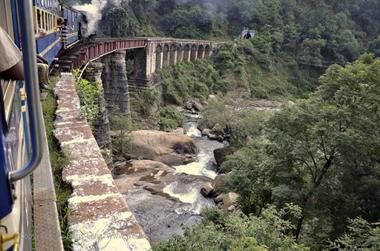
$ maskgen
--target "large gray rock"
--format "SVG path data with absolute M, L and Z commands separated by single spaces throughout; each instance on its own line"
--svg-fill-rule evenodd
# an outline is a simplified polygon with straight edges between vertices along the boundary
M 228 146 L 221 148 L 219 148 L 214 150 L 214 157 L 216 161 L 217 166 L 219 166 L 219 168 L 222 164 L 227 158 L 227 156 L 232 155 L 234 153 L 234 149 L 232 147 Z
M 189 100 L 191 101 L 187 101 L 184 105 L 184 108 L 189 111 L 194 112 L 199 112 L 203 110 L 203 105 L 199 102 L 193 100 Z
M 233 192 L 230 192 L 223 196 L 222 204 L 223 202 L 223 208 L 227 209 L 231 207 L 231 206 L 235 206 L 236 205 L 238 201 L 239 195 Z
M 131 134 L 131 147 L 130 154 L 133 159 L 139 159 L 156 160 L 160 161 L 163 156 L 168 155 L 178 154 L 186 156 L 188 154 L 196 154 L 198 150 L 192 138 L 185 135 L 181 135 L 173 133 L 169 133 L 161 131 L 147 130 L 141 130 L 139 131 L 133 131 Z
M 216 176 L 214 180 L 212 185 L 214 188 L 217 194 L 221 193 L 223 186 L 224 185 L 227 178 L 228 178 L 228 174 L 218 174 L 220 175 Z
M 200 193 L 205 197 L 211 197 L 215 196 L 215 191 L 211 184 L 209 183 L 207 184 L 206 184 L 201 188 Z

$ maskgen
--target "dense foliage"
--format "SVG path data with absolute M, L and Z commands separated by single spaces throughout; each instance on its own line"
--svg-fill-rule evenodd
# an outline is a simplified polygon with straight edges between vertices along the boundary
M 175 107 L 168 106 L 164 106 L 160 111 L 160 120 L 159 122 L 161 129 L 165 130 L 170 129 L 174 129 L 181 126 L 182 124 L 182 114 L 178 111 L 177 111 Z
M 380 162 L 378 156 L 380 145 L 379 135 L 380 109 L 380 59 L 374 59 L 369 55 L 364 55 L 360 60 L 346 67 L 332 66 L 321 79 L 321 86 L 309 99 L 299 102 L 296 107 L 288 108 L 276 113 L 266 124 L 266 129 L 261 139 L 253 145 L 245 147 L 222 166 L 225 171 L 232 171 L 229 185 L 241 195 L 241 207 L 247 213 L 258 213 L 266 204 L 271 203 L 280 206 L 292 202 L 300 206 L 302 210 L 302 217 L 296 221 L 297 227 L 293 235 L 313 247 L 321 247 L 330 238 L 334 239 L 345 231 L 348 219 L 360 216 L 373 223 L 379 219 L 380 197 L 379 191 L 380 181 Z
M 298 208 L 288 204 L 287 207 L 281 210 L 276 210 L 273 206 L 263 210 L 261 217 L 253 216 L 255 215 L 247 216 L 241 213 L 225 214 L 218 210 L 209 210 L 204 213 L 204 218 L 202 223 L 191 229 L 186 230 L 183 237 L 178 236 L 165 243 L 158 244 L 155 248 L 156 251 L 196 251 L 200 250 L 209 251 L 249 251 L 258 250 L 262 251 L 277 250 L 310 250 L 301 244 L 297 244 L 294 239 L 285 234 L 287 232 L 295 228 L 290 221 L 283 219 L 286 217 L 293 216 L 297 217 L 299 213 Z
M 103 15 L 100 27 L 105 34 L 114 36 L 141 35 L 149 36 L 156 35 L 165 35 L 186 38 L 236 38 L 245 27 L 255 30 L 257 34 L 266 33 L 269 37 L 271 47 L 278 53 L 285 53 L 296 59 L 297 63 L 309 67 L 323 68 L 333 63 L 343 64 L 356 58 L 363 52 L 368 49 L 375 53 L 379 51 L 380 19 L 380 3 L 376 0 L 347 0 L 343 1 L 333 0 L 314 1 L 286 0 L 236 0 L 226 1 L 204 0 L 190 0 L 186 1 L 176 0 L 134 0 L 130 1 L 109 1 Z

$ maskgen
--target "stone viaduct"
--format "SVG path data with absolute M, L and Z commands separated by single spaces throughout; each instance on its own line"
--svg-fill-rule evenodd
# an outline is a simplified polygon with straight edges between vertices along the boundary
M 97 141 L 100 146 L 106 146 L 110 144 L 111 140 L 109 134 L 110 127 L 108 117 L 108 111 L 116 111 L 120 114 L 130 114 L 130 91 L 154 87 L 151 81 L 153 74 L 160 69 L 183 62 L 189 62 L 210 57 L 219 44 L 210 41 L 200 40 L 191 40 L 168 38 L 101 38 L 90 41 L 79 43 L 63 52 L 60 56 L 59 64 L 62 71 L 70 72 L 74 69 L 82 69 L 82 77 L 102 87 L 104 93 L 99 98 L 98 102 L 100 109 L 100 116 L 93 123 L 94 127 L 93 132 Z M 133 58 L 133 76 L 127 77 L 127 50 L 130 50 Z
M 213 50 L 218 47 L 219 43 L 203 40 L 192 40 L 186 39 L 164 38 L 100 38 L 89 41 L 80 43 L 75 45 L 71 48 L 64 51 L 60 57 L 59 64 L 64 71 L 70 71 L 76 68 L 85 69 L 89 63 L 96 60 L 113 53 L 128 50 L 133 50 L 134 56 L 135 79 L 140 79 L 149 80 L 153 73 L 162 68 L 182 62 L 188 62 L 199 59 L 205 59 L 212 55 Z

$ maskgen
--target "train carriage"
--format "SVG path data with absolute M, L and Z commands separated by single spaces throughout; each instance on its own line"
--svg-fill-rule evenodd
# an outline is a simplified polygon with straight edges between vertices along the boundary
M 36 35 L 36 49 L 38 54 L 43 57 L 48 61 L 49 65 L 53 62 L 57 54 L 58 54 L 62 47 L 61 35 L 59 31 L 58 22 L 59 17 L 60 19 L 60 5 L 58 0 L 34 0 L 33 4 L 34 6 L 33 10 L 34 16 L 34 31 Z
M 84 19 L 83 16 L 84 14 L 68 6 L 61 5 L 58 0 L 33 0 L 34 10 L 34 29 L 36 36 L 36 45 L 37 53 L 48 61 L 49 65 L 51 65 L 63 47 L 68 47 L 75 43 L 79 40 L 78 31 Z M 62 27 L 58 23 L 59 18 L 65 22 L 65 28 L 67 31 L 67 38 L 63 39 Z

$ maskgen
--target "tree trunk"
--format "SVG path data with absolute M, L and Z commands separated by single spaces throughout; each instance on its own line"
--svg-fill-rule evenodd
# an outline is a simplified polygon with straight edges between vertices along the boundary
M 302 229 L 302 225 L 304 221 L 305 216 L 305 212 L 308 201 L 311 196 L 316 189 L 321 183 L 324 177 L 330 167 L 331 167 L 334 157 L 333 153 L 327 160 L 324 165 L 312 188 L 306 195 L 303 199 L 302 206 L 301 205 L 302 211 L 302 215 L 300 219 L 298 220 L 296 229 L 295 233 L 295 237 L 297 241 L 298 239 Z

